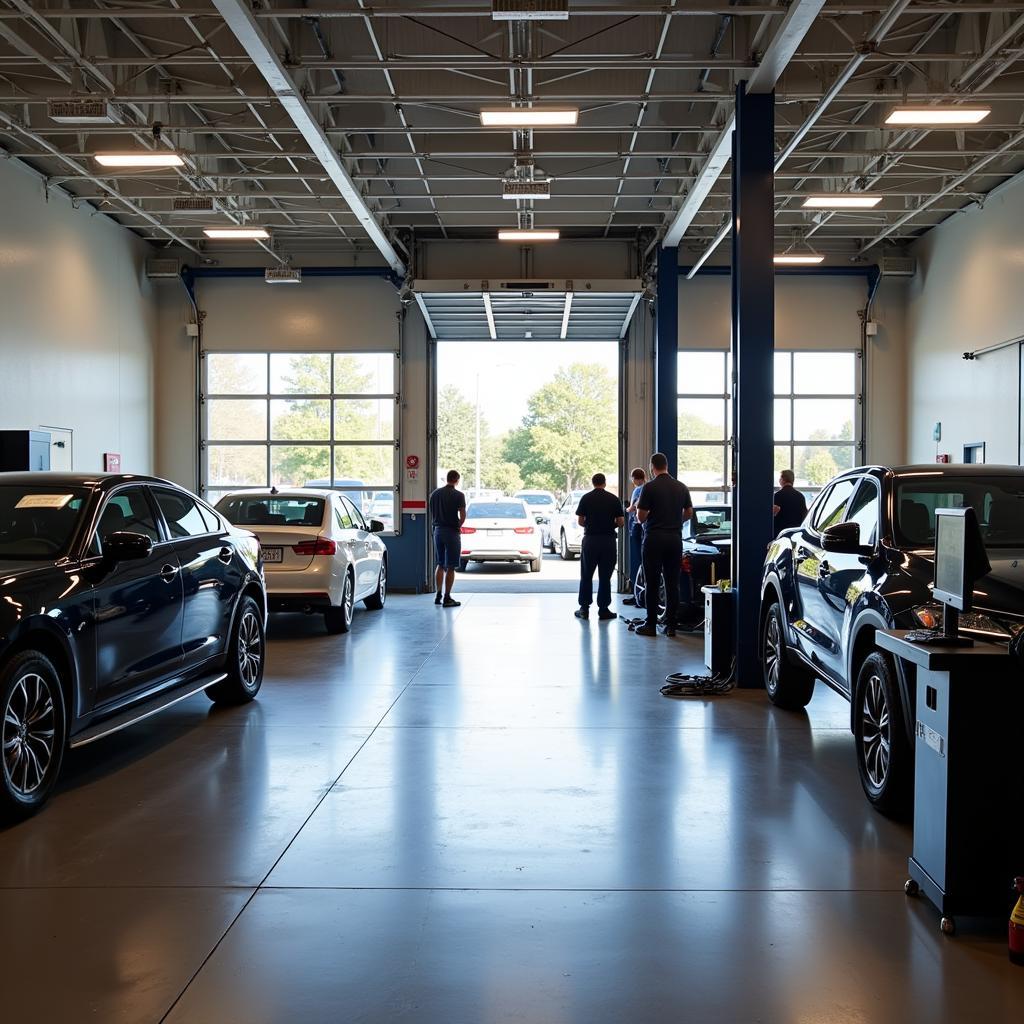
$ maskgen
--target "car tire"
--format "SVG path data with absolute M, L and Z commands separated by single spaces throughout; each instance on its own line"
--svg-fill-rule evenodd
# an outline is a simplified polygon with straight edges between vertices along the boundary
M 0 778 L 0 819 L 7 821 L 21 820 L 35 813 L 46 801 L 58 778 L 66 740 L 66 721 L 63 693 L 57 672 L 50 660 L 38 651 L 28 650 L 15 655 L 0 671 L 0 732 L 2 739 Z
M 560 558 L 564 561 L 570 561 L 574 560 L 575 556 L 569 549 L 565 533 L 563 530 L 560 534 L 559 551 Z
M 903 820 L 909 817 L 912 804 L 914 768 L 912 747 L 906 735 L 906 726 L 895 667 L 888 657 L 877 651 L 869 654 L 860 667 L 854 691 L 854 731 L 859 776 L 866 796 L 875 809 L 888 817 Z
M 254 699 L 262 685 L 266 656 L 266 642 L 263 618 L 255 601 L 249 596 L 243 596 L 237 609 L 235 622 L 230 636 L 225 664 L 226 678 L 206 688 L 206 694 L 215 704 L 244 704 Z
M 352 622 L 354 606 L 354 585 L 351 573 L 346 573 L 342 596 L 341 604 L 337 606 L 331 606 L 324 613 L 325 626 L 328 633 L 334 635 L 343 634 L 349 632 Z
M 816 676 L 803 665 L 797 662 L 786 641 L 785 622 L 780 604 L 773 601 L 764 618 L 761 630 L 761 663 L 765 688 L 772 703 L 787 710 L 798 710 L 807 706 L 813 694 Z
M 382 561 L 376 592 L 364 599 L 364 605 L 367 609 L 376 611 L 384 608 L 387 598 L 387 564 L 386 559 Z
M 538 557 L 530 561 L 529 565 L 531 572 L 536 573 L 541 572 L 542 566 L 542 557 L 538 555 Z

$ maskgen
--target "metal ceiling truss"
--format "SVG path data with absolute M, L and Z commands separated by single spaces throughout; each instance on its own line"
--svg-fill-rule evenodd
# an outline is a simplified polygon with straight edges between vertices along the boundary
M 682 245 L 692 266 L 710 258 L 729 231 L 729 140 L 735 83 L 776 92 L 777 228 L 783 245 L 797 232 L 834 260 L 848 261 L 883 245 L 906 243 L 1024 169 L 1024 0 L 794 0 L 790 3 L 669 0 L 659 4 L 571 3 L 568 21 L 492 22 L 489 3 L 290 2 L 286 0 L 157 0 L 132 4 L 118 0 L 0 0 L 0 147 L 79 200 L 88 201 L 144 238 L 204 255 L 238 250 L 235 242 L 221 248 L 205 242 L 203 217 L 174 210 L 176 198 L 215 197 L 215 224 L 261 224 L 273 232 L 265 247 L 280 262 L 309 253 L 373 253 L 403 274 L 415 240 L 493 238 L 498 227 L 560 227 L 563 237 L 627 239 L 650 251 L 657 242 Z M 977 126 L 939 131 L 885 126 L 892 105 L 983 102 L 993 113 Z M 481 106 L 573 105 L 581 110 L 576 128 L 494 129 L 478 125 Z M 94 156 L 105 150 L 172 148 L 183 154 L 182 168 L 125 171 L 100 168 Z M 113 103 L 118 123 L 71 126 L 49 120 L 48 100 L 94 96 Z M 866 190 L 885 196 L 874 211 L 807 212 L 800 205 L 808 192 Z M 570 331 L 586 301 L 575 291 L 553 303 L 545 330 Z M 518 198 L 502 199 L 504 178 L 549 183 L 550 199 Z M 502 307 L 491 299 L 494 330 L 501 330 Z

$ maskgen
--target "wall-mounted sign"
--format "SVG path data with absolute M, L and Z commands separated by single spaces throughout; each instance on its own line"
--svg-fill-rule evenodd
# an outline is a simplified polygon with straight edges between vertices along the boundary
M 420 459 L 418 455 L 410 454 L 406 456 L 405 462 L 407 470 L 414 470 L 419 468 L 420 464 Z
M 107 452 L 103 454 L 104 468 L 104 472 L 117 473 L 121 472 L 121 453 Z

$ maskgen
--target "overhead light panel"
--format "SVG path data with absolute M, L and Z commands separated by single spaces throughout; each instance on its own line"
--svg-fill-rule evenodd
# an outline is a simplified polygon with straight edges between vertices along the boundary
M 294 268 L 287 266 L 278 266 L 265 269 L 265 282 L 269 284 L 296 284 L 301 283 L 302 277 L 301 268 Z
M 554 126 L 574 126 L 578 123 L 579 108 L 554 108 L 550 107 L 510 108 L 485 108 L 480 111 L 481 124 L 485 127 L 499 127 L 522 128 Z
M 550 199 L 551 195 L 550 180 L 527 180 L 515 178 L 507 178 L 502 180 L 502 198 L 507 200 L 524 199 L 533 199 L 537 200 Z
M 560 229 L 504 229 L 498 231 L 498 239 L 502 241 L 517 241 L 521 242 L 542 241 L 557 241 L 560 237 Z
M 228 240 L 265 240 L 270 238 L 269 232 L 264 227 L 218 227 L 216 228 L 205 228 L 204 233 L 209 239 Z
M 966 125 L 977 124 L 991 113 L 991 108 L 984 106 L 959 106 L 906 106 L 896 107 L 886 119 L 886 124 L 895 125 L 930 125 L 934 126 L 953 125 Z
M 779 265 L 815 265 L 824 262 L 824 256 L 820 254 L 807 252 L 798 254 L 787 253 L 775 255 L 773 259 L 774 264 Z
M 803 208 L 814 209 L 858 209 L 873 208 L 881 202 L 883 195 L 863 194 L 820 194 L 807 196 L 802 204 Z
M 115 109 L 110 102 L 104 99 L 84 98 L 69 98 L 51 99 L 47 101 L 47 116 L 57 124 L 92 125 L 115 124 L 119 122 Z
M 569 14 L 568 0 L 492 0 L 492 21 L 545 21 L 568 20 Z
M 168 150 L 166 151 L 149 151 L 97 153 L 95 159 L 102 167 L 123 168 L 150 168 L 179 167 L 184 165 L 184 161 L 180 154 Z

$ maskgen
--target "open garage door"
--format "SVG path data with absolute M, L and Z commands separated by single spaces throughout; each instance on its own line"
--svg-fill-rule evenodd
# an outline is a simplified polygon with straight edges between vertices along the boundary
M 639 279 L 604 280 L 417 280 L 412 288 L 432 338 L 439 341 L 526 340 L 613 341 L 624 337 L 644 289 Z

